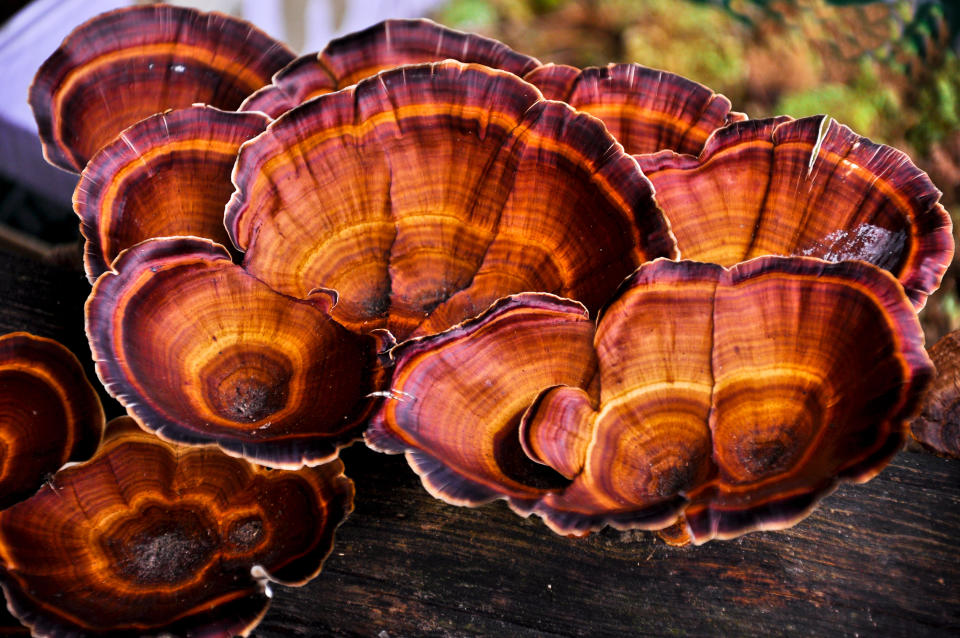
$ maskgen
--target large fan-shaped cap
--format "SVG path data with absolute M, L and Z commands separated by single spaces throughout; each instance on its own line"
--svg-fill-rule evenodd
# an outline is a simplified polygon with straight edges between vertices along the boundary
M 185 107 L 198 102 L 229 110 L 236 109 L 248 95 L 269 82 L 272 75 L 295 57 L 290 50 L 249 23 L 218 13 L 204 13 L 194 9 L 160 4 L 124 8 L 99 15 L 74 30 L 40 68 L 30 90 L 30 99 L 48 162 L 67 170 L 80 171 L 95 152 L 127 127 L 144 118 L 171 108 Z
M 299 57 L 275 75 L 271 84 L 259 90 L 244 101 L 241 110 L 260 110 L 274 118 L 311 98 L 343 88 L 381 71 L 404 65 L 455 59 L 462 62 L 473 62 L 504 70 L 519 76 L 540 65 L 536 59 L 519 53 L 493 39 L 448 28 L 426 19 L 390 19 L 332 41 L 323 51 Z
M 328 310 L 335 296 L 320 290 L 304 302 L 279 294 L 232 263 L 225 248 L 207 240 L 185 237 L 148 240 L 120 254 L 113 269 L 99 278 L 87 303 L 87 331 L 99 374 L 107 388 L 143 426 L 170 440 L 189 443 L 217 442 L 227 452 L 273 466 L 293 467 L 325 461 L 342 445 L 358 438 L 365 418 L 373 406 L 367 395 L 379 389 L 381 371 L 377 362 L 378 339 L 349 332 L 330 319 Z
M 693 542 L 732 537 L 754 529 L 774 529 L 795 524 L 839 479 L 866 480 L 882 468 L 903 442 L 905 419 L 910 416 L 931 373 L 917 319 L 901 288 L 887 273 L 862 262 L 828 263 L 817 259 L 765 257 L 726 270 L 715 265 L 661 260 L 638 269 L 600 319 L 595 341 L 600 372 L 600 402 L 596 410 L 580 389 L 559 387 L 544 392 L 526 415 L 520 431 L 530 455 L 572 476 L 574 482 L 563 492 L 545 495 L 536 509 L 557 532 L 582 532 L 606 524 L 661 528 L 672 522 L 687 500 L 684 516 Z
M 237 189 L 225 213 L 228 234 L 245 254 L 244 267 L 279 291 L 301 297 L 317 286 L 337 290 L 341 297 L 333 316 L 356 331 L 387 326 L 400 340 L 417 330 L 422 334 L 437 332 L 475 315 L 504 295 L 527 291 L 544 291 L 574 298 L 594 310 L 606 300 L 624 276 L 649 258 L 674 255 L 673 238 L 636 163 L 595 119 L 558 102 L 544 101 L 534 87 L 506 72 L 451 61 L 386 71 L 351 88 L 315 99 L 287 113 L 242 148 L 234 174 Z
M 127 129 L 95 154 L 84 170 L 74 195 L 74 208 L 82 222 L 81 231 L 86 239 L 85 268 L 91 283 L 103 272 L 121 251 L 149 238 L 184 235 L 205 237 L 221 243 L 229 242 L 223 224 L 223 210 L 233 190 L 230 176 L 240 145 L 265 130 L 269 120 L 263 114 L 223 111 L 203 104 L 147 117 Z
M 522 413 L 543 387 L 560 384 L 586 387 L 595 374 L 596 364 L 591 345 L 592 325 L 582 304 L 543 294 L 522 294 L 499 301 L 479 317 L 439 334 L 405 342 L 392 351 L 395 364 L 389 396 L 364 435 L 369 447 L 389 453 L 406 452 L 410 464 L 432 495 L 457 505 L 476 505 L 501 496 L 522 512 L 546 491 L 567 484 L 562 476 L 524 457 L 517 431 Z
M 92 455 L 100 440 L 104 426 L 104 413 L 95 391 L 87 379 L 80 363 L 70 351 L 55 341 L 21 332 L 0 335 L 0 510 L 34 493 L 50 475 L 67 462 L 86 460 Z
M 954 252 L 950 217 L 938 201 L 941 193 L 904 153 L 887 146 L 879 145 L 820 115 L 795 121 L 785 117 L 736 123 L 715 133 L 698 158 L 666 152 L 637 158 L 656 188 L 656 198 L 671 223 L 682 257 L 729 266 L 762 255 L 806 255 L 833 261 L 863 259 L 890 271 L 898 278 L 916 307 L 922 307 L 927 296 L 937 288 Z
M 942 455 L 960 458 L 960 331 L 954 331 L 940 339 L 930 350 L 929 354 L 936 368 L 936 376 L 925 395 L 920 413 L 911 423 L 911 431 L 914 438 L 928 448 Z
M 583 70 L 564 65 L 547 64 L 533 70 L 523 78 L 539 88 L 547 99 L 565 101 L 576 109 L 598 117 L 629 153 L 638 154 L 670 150 L 687 154 L 698 154 L 711 134 L 717 129 L 735 121 L 745 119 L 744 115 L 731 111 L 731 102 L 724 96 L 716 93 L 702 85 L 677 75 L 637 64 L 610 64 L 604 67 L 589 67 Z
M 34 497 L 0 514 L 0 577 L 11 609 L 37 636 L 124 636 L 161 635 L 229 637 L 248 634 L 261 619 L 269 603 L 268 579 L 290 585 L 302 584 L 316 576 L 331 549 L 335 529 L 352 509 L 353 487 L 339 460 L 294 472 L 274 472 L 228 456 L 212 446 L 189 448 L 160 441 L 125 417 L 110 423 L 103 445 L 91 461 L 60 470 Z

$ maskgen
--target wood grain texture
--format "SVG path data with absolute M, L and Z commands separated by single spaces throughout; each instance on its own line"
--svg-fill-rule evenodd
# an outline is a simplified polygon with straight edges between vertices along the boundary
M 805 521 L 785 532 L 751 534 L 731 542 L 711 542 L 701 547 L 671 548 L 647 533 L 604 530 L 585 539 L 569 539 L 552 534 L 538 519 L 520 519 L 499 502 L 476 509 L 456 508 L 429 497 L 402 457 L 381 455 L 357 445 L 342 452 L 348 475 L 356 481 L 356 511 L 339 530 L 334 551 L 318 578 L 303 588 L 274 587 L 273 606 L 253 635 L 262 638 L 306 636 L 361 636 L 383 638 L 426 636 L 694 636 L 717 635 L 812 636 L 947 636 L 960 634 L 960 463 L 924 453 L 902 453 L 870 483 L 840 487 Z M 82 339 L 82 303 L 89 289 L 81 272 L 56 269 L 0 252 L 0 330 L 28 329 L 67 342 L 82 359 L 90 356 Z M 107 403 L 107 414 L 116 414 L 116 404 Z

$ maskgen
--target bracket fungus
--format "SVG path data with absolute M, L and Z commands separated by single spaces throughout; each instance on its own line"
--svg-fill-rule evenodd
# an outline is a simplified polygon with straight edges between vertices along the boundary
M 610 64 L 604 67 L 589 67 L 583 70 L 565 65 L 546 64 L 524 75 L 525 80 L 537 86 L 547 99 L 564 101 L 574 108 L 599 118 L 629 154 L 642 154 L 670 150 L 686 154 L 698 154 L 713 131 L 732 123 L 746 119 L 745 115 L 731 110 L 731 103 L 727 98 L 702 85 L 677 75 L 637 64 Z
M 480 65 L 446 62 L 388 70 L 345 90 L 321 96 L 286 113 L 242 147 L 233 175 L 237 188 L 224 214 L 227 230 L 236 247 L 245 252 L 243 267 L 278 291 L 301 298 L 317 286 L 337 290 L 341 298 L 332 316 L 355 331 L 388 328 L 398 339 L 437 332 L 478 314 L 501 296 L 526 291 L 543 291 L 577 299 L 593 310 L 601 305 L 630 271 L 651 258 L 676 255 L 673 238 L 636 163 L 596 120 L 561 103 L 543 100 L 535 88 L 511 74 Z
M 453 503 L 474 504 L 482 499 L 462 499 L 436 486 L 455 483 L 451 477 L 489 467 L 496 454 L 495 435 L 517 437 L 529 460 L 543 464 L 565 478 L 511 506 L 539 514 L 558 533 L 583 534 L 607 524 L 623 528 L 667 528 L 682 514 L 693 542 L 792 525 L 841 479 L 865 480 L 881 469 L 902 443 L 906 421 L 931 373 L 917 319 L 899 284 L 883 270 L 861 262 L 828 263 L 818 259 L 764 257 L 727 269 L 711 264 L 659 260 L 643 266 L 627 280 L 598 320 L 595 334 L 585 333 L 584 317 L 573 313 L 551 317 L 549 352 L 535 336 L 522 346 L 513 335 L 514 325 L 530 324 L 537 335 L 544 305 L 558 303 L 551 297 L 531 293 L 500 304 L 509 309 L 509 322 L 497 310 L 444 333 L 399 346 L 389 399 L 382 405 L 365 437 L 374 448 L 409 452 L 411 463 L 432 493 Z M 481 476 L 496 488 L 479 494 L 516 498 L 505 471 Z M 457 366 L 494 362 L 494 371 L 463 379 Z M 518 428 L 514 419 L 524 403 L 529 406 Z M 485 409 L 489 396 L 504 410 Z M 583 347 L 591 338 L 596 361 Z M 556 366 L 574 366 L 580 360 L 575 375 Z
M 230 176 L 240 145 L 265 130 L 270 119 L 261 114 L 223 111 L 203 104 L 149 116 L 133 125 L 96 153 L 84 169 L 74 194 L 74 208 L 81 221 L 81 231 L 86 240 L 85 267 L 90 283 L 106 270 L 121 251 L 149 238 L 186 235 L 201 236 L 226 245 L 229 241 L 223 225 L 223 210 L 233 191 Z
M 111 421 L 102 446 L 92 460 L 62 469 L 34 497 L 0 513 L 0 577 L 11 611 L 37 635 L 60 637 L 86 635 L 110 636 L 181 635 L 224 637 L 248 634 L 266 612 L 270 596 L 268 580 L 298 586 L 315 577 L 332 548 L 334 531 L 352 509 L 354 489 L 339 460 L 294 472 L 274 472 L 226 455 L 214 447 L 184 447 L 162 441 L 138 428 L 128 416 Z
M 67 462 L 86 460 L 92 455 L 101 439 L 104 426 L 104 413 L 96 392 L 86 377 L 80 363 L 74 355 L 62 345 L 52 340 L 22 332 L 17 332 L 0 336 L 0 510 L 33 494 L 48 477 Z
M 129 126 L 146 117 L 171 109 L 202 103 L 228 110 L 236 109 L 247 96 L 269 82 L 272 75 L 295 57 L 288 48 L 247 22 L 219 13 L 204 13 L 194 9 L 162 4 L 125 7 L 99 15 L 76 28 L 41 66 L 30 89 L 29 101 L 37 121 L 44 154 L 49 162 L 65 170 L 80 172 L 94 153 Z
M 929 353 L 936 370 L 936 375 L 923 400 L 921 410 L 917 417 L 911 421 L 912 437 L 929 449 L 941 455 L 960 458 L 960 331 L 955 331 L 943 337 L 930 349 Z
M 561 475 L 533 462 L 522 453 L 518 431 L 521 415 L 542 387 L 559 384 L 587 386 L 597 371 L 592 345 L 592 325 L 582 304 L 545 294 L 522 294 L 502 299 L 479 316 L 439 334 L 402 343 L 391 351 L 394 366 L 390 394 L 364 434 L 368 446 L 382 452 L 407 454 L 408 461 L 432 496 L 460 505 L 476 505 L 504 496 L 517 511 L 524 511 L 547 490 L 567 484 Z
M 331 41 L 321 52 L 300 56 L 275 75 L 270 84 L 257 91 L 245 100 L 240 109 L 246 111 L 259 110 L 274 118 L 309 99 L 350 86 L 381 71 L 405 65 L 442 61 L 446 59 L 483 64 L 521 76 L 541 63 L 536 59 L 519 53 L 493 39 L 448 28 L 426 19 L 391 19 Z
M 796 120 L 784 117 L 735 123 L 714 133 L 699 157 L 667 152 L 636 157 L 655 187 L 657 201 L 670 221 L 683 257 L 728 266 L 762 255 L 791 255 L 819 257 L 831 261 L 863 259 L 891 272 L 898 278 L 917 309 L 922 308 L 928 295 L 937 289 L 954 251 L 950 216 L 938 201 L 940 193 L 927 176 L 899 150 L 872 142 L 822 115 Z
M 98 278 L 86 306 L 87 332 L 99 376 L 112 396 L 116 397 L 142 426 L 169 440 L 186 443 L 217 443 L 225 451 L 268 466 L 290 468 L 322 462 L 337 454 L 338 448 L 359 438 L 366 418 L 375 406 L 369 395 L 382 387 L 378 351 L 391 343 L 382 336 L 354 335 L 329 318 L 335 295 L 322 289 L 314 292 L 306 301 L 283 296 L 232 263 L 225 248 L 206 239 L 183 237 L 147 240 L 120 254 L 111 271 Z

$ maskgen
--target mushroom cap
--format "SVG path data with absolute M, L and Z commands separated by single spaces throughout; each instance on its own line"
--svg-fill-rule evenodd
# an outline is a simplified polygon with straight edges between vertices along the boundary
M 405 342 L 391 351 L 394 367 L 389 395 L 364 434 L 367 446 L 385 453 L 406 452 L 411 467 L 419 474 L 426 489 L 436 497 L 457 505 L 475 505 L 503 497 L 518 511 L 528 510 L 531 503 L 547 491 L 569 483 L 559 474 L 525 457 L 517 432 L 521 415 L 542 387 L 559 384 L 586 386 L 595 374 L 596 364 L 591 343 L 593 327 L 582 304 L 545 294 L 527 293 L 501 299 L 484 313 L 442 333 Z
M 536 59 L 519 53 L 493 39 L 448 28 L 427 19 L 391 19 L 331 41 L 321 52 L 300 56 L 275 75 L 271 83 L 248 97 L 239 109 L 246 111 L 261 111 L 274 118 L 309 99 L 344 88 L 381 71 L 403 65 L 442 61 L 446 59 L 483 64 L 521 76 L 541 64 Z
M 205 237 L 223 244 L 229 243 L 223 224 L 223 210 L 233 191 L 230 175 L 241 143 L 263 132 L 270 120 L 262 114 L 222 111 L 204 104 L 149 116 L 131 126 L 95 154 L 84 169 L 74 194 L 74 209 L 81 220 L 81 232 L 86 239 L 85 268 L 91 283 L 106 270 L 121 251 L 149 238 L 186 235 Z
M 266 580 L 297 586 L 315 577 L 332 548 L 334 531 L 352 509 L 354 489 L 339 460 L 294 472 L 274 472 L 226 455 L 213 446 L 188 448 L 165 442 L 139 429 L 128 416 L 111 421 L 102 446 L 92 460 L 62 469 L 31 499 L 0 513 L 0 578 L 11 610 L 39 636 L 137 636 L 146 634 L 213 636 L 247 635 L 266 612 L 270 595 Z
M 928 295 L 937 289 L 955 250 L 950 217 L 938 200 L 941 193 L 902 151 L 871 142 L 823 115 L 794 120 L 787 117 L 739 122 L 714 133 L 698 158 L 668 152 L 636 157 L 655 188 L 657 201 L 670 221 L 682 257 L 728 266 L 763 255 L 798 255 L 819 257 L 829 261 L 863 259 L 891 272 L 900 280 L 917 310 L 923 306 Z
M 100 441 L 104 426 L 104 413 L 96 392 L 86 377 L 79 361 L 70 351 L 55 341 L 23 332 L 15 332 L 0 336 L 0 510 L 33 494 L 49 476 L 67 462 L 86 460 L 92 455 Z
M 244 255 L 244 268 L 280 292 L 301 298 L 317 286 L 337 290 L 341 298 L 333 317 L 356 331 L 387 327 L 398 339 L 440 331 L 474 316 L 505 295 L 528 291 L 555 293 L 581 301 L 590 309 L 597 309 L 636 266 L 654 257 L 675 255 L 672 235 L 637 164 L 595 119 L 562 103 L 542 100 L 538 91 L 512 74 L 479 65 L 445 62 L 389 70 L 347 89 L 319 97 L 286 113 L 242 148 L 233 176 L 237 188 L 224 215 L 229 236 Z
M 930 349 L 929 354 L 936 369 L 936 374 L 922 402 L 920 414 L 911 421 L 911 435 L 927 448 L 941 455 L 960 458 L 960 331 L 954 331 L 944 336 Z
M 538 87 L 547 99 L 565 101 L 579 111 L 583 111 L 601 119 L 616 139 L 632 154 L 652 153 L 667 150 L 688 154 L 699 154 L 709 137 L 716 129 L 747 118 L 743 114 L 732 111 L 729 99 L 700 84 L 674 74 L 636 64 L 610 64 L 604 67 L 589 67 L 581 70 L 567 65 L 546 64 L 525 74 L 524 79 Z
M 316 291 L 308 300 L 297 300 L 279 294 L 232 263 L 224 247 L 197 237 L 150 239 L 120 254 L 111 271 L 98 278 L 86 306 L 87 333 L 100 377 L 110 394 L 118 399 L 142 426 L 169 440 L 186 443 L 218 443 L 225 451 L 269 466 L 290 468 L 327 461 L 339 448 L 360 437 L 365 418 L 376 407 L 369 395 L 382 385 L 377 351 L 384 344 L 376 337 L 351 333 L 330 319 L 328 311 L 336 296 L 327 291 Z
M 860 481 L 875 476 L 902 444 L 906 424 L 932 371 L 916 316 L 901 288 L 889 274 L 865 262 L 828 263 L 818 259 L 763 257 L 727 269 L 711 264 L 659 260 L 638 269 L 600 317 L 594 342 L 599 366 L 599 402 L 595 408 L 580 388 L 564 387 L 545 390 L 525 415 L 519 432 L 531 457 L 561 470 L 574 480 L 563 492 L 545 494 L 535 509 L 556 532 L 577 534 L 608 524 L 620 527 L 668 527 L 682 511 L 693 542 L 732 537 L 756 529 L 777 529 L 795 524 L 841 479 Z
M 144 118 L 171 108 L 185 107 L 198 102 L 234 111 L 246 97 L 270 81 L 271 76 L 295 57 L 289 49 L 250 24 L 227 15 L 162 4 L 126 7 L 96 16 L 74 30 L 40 68 L 31 87 L 29 100 L 37 121 L 45 158 L 52 164 L 69 171 L 81 171 L 93 154 L 127 127 Z

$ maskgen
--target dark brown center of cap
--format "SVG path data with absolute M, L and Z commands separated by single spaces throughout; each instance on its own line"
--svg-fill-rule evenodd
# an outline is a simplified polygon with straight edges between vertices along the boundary
M 223 418 L 241 423 L 252 423 L 266 419 L 286 406 L 289 394 L 289 384 L 293 374 L 292 363 L 281 353 L 260 347 L 243 346 L 239 344 L 219 351 L 216 357 L 203 370 L 203 380 L 207 402 L 211 409 Z
M 123 522 L 109 534 L 105 534 L 101 541 L 110 555 L 114 558 L 118 570 L 122 575 L 138 584 L 149 585 L 165 584 L 174 585 L 189 579 L 210 560 L 216 548 L 216 534 L 204 516 L 191 510 L 152 506 L 146 508 Z

